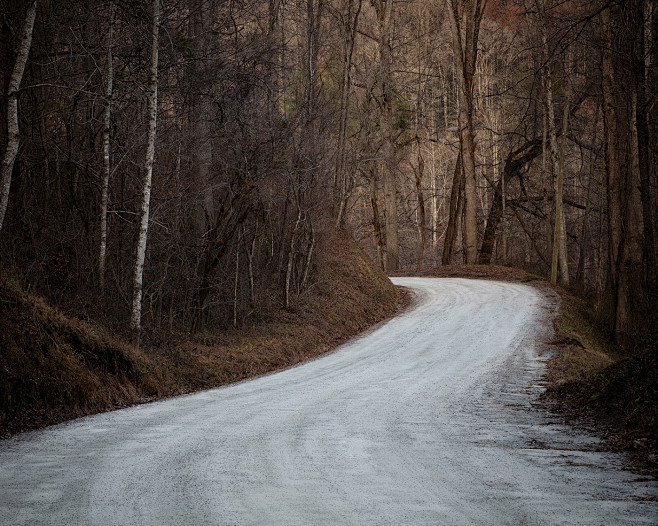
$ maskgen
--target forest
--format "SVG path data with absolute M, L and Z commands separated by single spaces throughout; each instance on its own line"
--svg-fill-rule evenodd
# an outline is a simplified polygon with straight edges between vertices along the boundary
M 273 309 L 287 309 L 316 284 L 319 270 L 318 243 L 336 229 L 349 233 L 387 274 L 455 264 L 517 266 L 584 296 L 618 344 L 630 350 L 653 344 L 658 330 L 658 276 L 656 268 L 658 77 L 658 3 L 654 0 L 88 0 L 3 0 L 0 51 L 3 87 L 0 102 L 0 267 L 31 291 L 77 315 L 135 331 L 172 327 L 195 334 L 257 323 Z

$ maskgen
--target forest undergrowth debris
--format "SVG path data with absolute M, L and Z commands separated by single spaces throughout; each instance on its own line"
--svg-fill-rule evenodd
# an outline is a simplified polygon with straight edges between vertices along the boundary
M 111 334 L 108 329 L 67 316 L 41 299 L 25 292 L 5 273 L 0 275 L 0 438 L 82 416 L 128 406 L 169 396 L 220 386 L 290 366 L 323 353 L 395 312 L 401 295 L 380 270 L 375 267 L 355 242 L 337 231 L 324 238 L 317 251 L 317 278 L 311 290 L 295 299 L 289 309 L 281 308 L 269 314 L 268 321 L 241 329 L 171 340 L 150 336 L 148 342 L 160 342 L 139 348 Z
M 623 352 L 597 323 L 591 305 L 586 301 L 557 288 L 561 298 L 561 304 L 555 323 L 556 339 L 553 343 L 560 349 L 549 362 L 549 386 L 543 397 L 550 407 L 573 422 L 590 424 L 605 440 L 605 447 L 614 450 L 631 452 L 634 468 L 649 475 L 658 476 L 658 347 L 655 343 L 634 352 Z

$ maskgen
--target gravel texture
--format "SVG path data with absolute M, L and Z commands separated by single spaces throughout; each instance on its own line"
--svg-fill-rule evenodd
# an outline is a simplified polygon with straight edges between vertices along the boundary
M 623 455 L 598 452 L 596 438 L 564 426 L 534 403 L 543 389 L 541 378 L 549 353 L 541 347 L 550 337 L 550 321 L 556 307 L 535 288 L 519 284 L 447 278 L 394 278 L 394 282 L 416 292 L 413 308 L 326 356 L 286 371 L 223 388 L 86 418 L 0 442 L 0 525 L 173 525 L 466 524 L 509 525 L 582 524 L 658 524 L 658 484 L 625 471 Z

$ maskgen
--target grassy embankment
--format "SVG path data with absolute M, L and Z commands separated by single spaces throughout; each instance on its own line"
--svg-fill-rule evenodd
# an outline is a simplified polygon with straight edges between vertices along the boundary
M 632 353 L 622 352 L 596 323 L 592 305 L 584 300 L 558 289 L 561 300 L 560 308 L 555 323 L 560 351 L 549 363 L 549 375 L 550 385 L 543 398 L 556 405 L 558 410 L 579 420 L 593 424 L 612 449 L 632 451 L 639 467 L 649 473 L 658 474 L 658 348 L 654 345 Z
M 318 269 L 315 282 L 289 309 L 272 313 L 268 322 L 253 327 L 138 349 L 104 329 L 66 316 L 39 298 L 24 292 L 6 276 L 0 276 L 0 436 L 7 436 L 17 432 L 163 397 L 219 386 L 286 367 L 328 351 L 339 343 L 392 314 L 398 306 L 399 294 L 383 273 L 376 268 L 353 241 L 335 233 L 326 236 L 318 242 L 316 265 Z

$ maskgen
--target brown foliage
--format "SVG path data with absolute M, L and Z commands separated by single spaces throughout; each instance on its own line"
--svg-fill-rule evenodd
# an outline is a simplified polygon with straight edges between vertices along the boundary
M 267 373 L 319 355 L 394 312 L 398 301 L 398 292 L 382 272 L 376 268 L 354 241 L 335 231 L 327 231 L 318 241 L 318 274 L 308 291 L 296 298 L 289 310 L 273 310 L 267 322 L 241 330 L 228 331 L 197 337 L 192 342 L 182 339 L 157 346 L 138 349 L 110 335 L 103 328 L 68 317 L 39 298 L 24 292 L 4 274 L 0 282 L 0 436 L 166 396 L 214 387 Z
M 135 403 L 143 397 L 161 394 L 169 386 L 144 353 L 110 336 L 105 330 L 65 316 L 58 310 L 49 306 L 41 299 L 24 292 L 5 275 L 0 277 L 0 410 L 0 436 L 95 412 L 103 411 Z

